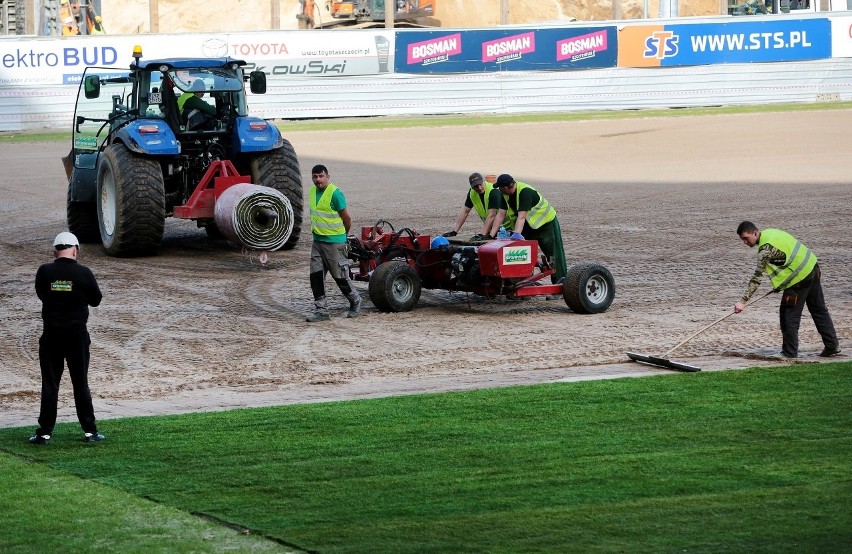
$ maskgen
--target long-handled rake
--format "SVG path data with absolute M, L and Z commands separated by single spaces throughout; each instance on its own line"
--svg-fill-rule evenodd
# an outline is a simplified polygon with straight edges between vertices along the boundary
M 661 355 L 655 356 L 646 355 L 630 352 L 625 353 L 632 361 L 654 365 L 665 368 L 679 371 L 692 372 L 697 372 L 702 370 L 698 367 L 669 360 L 668 356 L 673 352 L 698 335 L 736 313 L 732 311 L 722 317 L 716 320 L 697 331 Z M 748 306 L 753 305 L 771 294 L 775 291 L 773 289 L 764 295 L 751 301 Z

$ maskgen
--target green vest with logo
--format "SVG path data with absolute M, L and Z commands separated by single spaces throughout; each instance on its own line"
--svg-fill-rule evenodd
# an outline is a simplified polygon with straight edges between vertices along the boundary
M 525 183 L 517 182 L 515 193 L 515 206 L 518 206 L 519 198 L 521 191 L 528 188 L 539 194 L 539 202 L 527 212 L 526 222 L 532 229 L 538 229 L 543 225 L 554 220 L 557 215 L 556 211 L 545 198 L 532 187 Z M 517 220 L 517 213 L 509 202 L 509 194 L 503 194 L 507 207 L 507 217 L 509 224 L 504 226 L 511 230 L 513 229 Z
M 483 222 L 487 219 L 488 211 L 488 207 L 487 205 L 490 194 L 493 189 L 493 184 L 485 181 L 484 186 L 484 193 L 482 197 L 471 187 L 469 191 L 469 198 L 476 212 L 482 220 Z
M 327 186 L 322 192 L 318 201 L 317 198 L 317 188 L 314 184 L 309 188 L 309 196 L 310 216 L 312 233 L 322 236 L 329 236 L 346 235 L 345 227 L 342 219 L 338 213 L 332 209 L 331 203 L 333 195 L 339 188 L 329 182 Z
M 786 261 L 784 265 L 778 266 L 771 264 L 767 265 L 766 271 L 770 278 L 774 289 L 779 290 L 787 289 L 808 277 L 817 263 L 817 258 L 814 253 L 795 237 L 782 230 L 769 228 L 761 231 L 758 246 L 768 244 L 783 252 L 786 256 Z

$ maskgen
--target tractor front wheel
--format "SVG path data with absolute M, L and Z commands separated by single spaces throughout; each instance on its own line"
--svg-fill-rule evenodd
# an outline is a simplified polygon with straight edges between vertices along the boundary
M 615 284 L 613 276 L 607 268 L 602 265 L 594 263 L 582 263 L 570 268 L 563 284 L 563 298 L 570 309 L 574 312 L 580 314 L 590 314 L 601 313 L 607 310 L 615 297 Z
M 422 287 L 420 278 L 416 271 L 405 262 L 401 261 L 389 261 L 378 266 L 371 275 L 368 288 L 370 298 L 373 303 L 380 311 L 389 312 L 403 312 L 410 311 L 417 303 L 421 294 Z
M 162 171 L 158 161 L 133 155 L 123 144 L 116 143 L 104 148 L 98 167 L 97 212 L 102 243 L 107 253 L 114 256 L 131 256 L 153 254 L 162 243 L 165 220 L 165 197 Z
M 95 202 L 77 202 L 71 200 L 71 188 L 69 184 L 67 204 L 67 221 L 69 231 L 75 235 L 81 243 L 96 243 L 101 241 L 98 222 L 97 206 Z

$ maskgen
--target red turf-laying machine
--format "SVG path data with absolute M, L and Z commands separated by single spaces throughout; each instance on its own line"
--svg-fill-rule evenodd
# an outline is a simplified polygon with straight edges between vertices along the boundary
M 584 314 L 600 313 L 607 310 L 615 297 L 615 282 L 609 270 L 599 263 L 579 263 L 569 268 L 567 276 L 562 283 L 552 284 L 553 268 L 547 259 L 540 255 L 537 240 L 496 239 L 487 241 L 437 240 L 433 243 L 432 236 L 419 234 L 406 227 L 397 231 L 386 221 L 379 221 L 374 226 L 361 228 L 361 237 L 348 237 L 349 259 L 357 263 L 357 271 L 352 275 L 355 280 L 369 282 L 369 297 L 378 310 L 398 312 L 411 310 L 419 299 L 422 288 L 468 292 L 487 297 L 505 296 L 511 298 L 561 294 L 567 305 L 574 312 Z

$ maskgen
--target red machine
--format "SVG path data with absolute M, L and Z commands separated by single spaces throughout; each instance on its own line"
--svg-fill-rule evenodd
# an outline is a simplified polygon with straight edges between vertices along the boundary
M 551 280 L 554 270 L 544 256 L 540 256 L 538 244 L 535 240 L 499 239 L 477 242 L 439 240 L 441 245 L 432 244 L 432 236 L 419 234 L 407 228 L 396 231 L 387 221 L 379 221 L 374 226 L 362 228 L 360 237 L 350 236 L 348 242 L 350 259 L 358 264 L 358 272 L 353 274 L 353 279 L 368 282 L 370 299 L 380 311 L 410 311 L 419 299 L 422 288 L 471 292 L 486 297 L 504 296 L 512 298 L 561 294 L 569 308 L 576 313 L 588 314 L 606 312 L 615 296 L 615 284 L 611 273 L 602 265 L 595 263 L 582 263 L 571 267 L 562 283 L 552 284 Z

